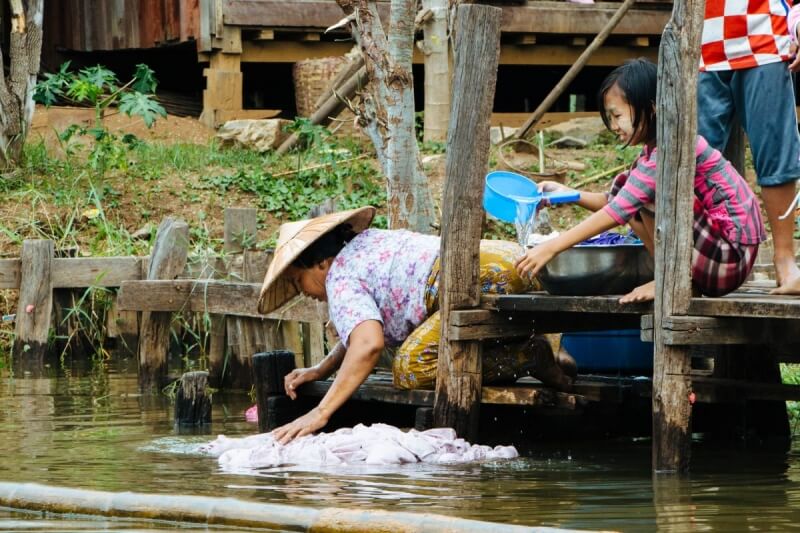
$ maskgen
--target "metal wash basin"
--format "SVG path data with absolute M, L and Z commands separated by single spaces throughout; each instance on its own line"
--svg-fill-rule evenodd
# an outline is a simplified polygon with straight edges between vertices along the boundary
M 548 293 L 556 295 L 591 295 L 624 294 L 654 278 L 654 261 L 642 244 L 609 245 L 577 246 L 564 251 L 548 263 L 539 273 L 539 278 L 544 288 Z

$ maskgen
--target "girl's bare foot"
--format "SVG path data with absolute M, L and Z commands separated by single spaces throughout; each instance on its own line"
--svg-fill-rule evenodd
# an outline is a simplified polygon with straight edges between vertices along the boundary
M 655 281 L 653 280 L 634 289 L 634 290 L 620 298 L 619 302 L 623 304 L 628 303 L 640 302 L 653 301 L 655 297 Z
M 800 271 L 793 257 L 783 261 L 775 260 L 775 267 L 777 283 L 777 288 L 770 291 L 771 294 L 792 295 L 800 295 Z

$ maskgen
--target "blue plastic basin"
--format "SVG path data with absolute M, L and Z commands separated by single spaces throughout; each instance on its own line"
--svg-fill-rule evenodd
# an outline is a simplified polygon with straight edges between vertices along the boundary
M 647 374 L 651 374 L 653 369 L 653 356 L 654 346 L 652 342 L 644 342 L 640 340 L 640 330 L 633 329 L 574 333 L 566 333 L 562 335 L 562 347 L 575 358 L 580 373 Z

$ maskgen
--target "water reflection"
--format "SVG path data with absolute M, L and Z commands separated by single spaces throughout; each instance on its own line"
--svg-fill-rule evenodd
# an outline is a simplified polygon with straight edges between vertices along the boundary
M 364 466 L 308 468 L 292 466 L 239 473 L 222 472 L 214 459 L 197 453 L 200 445 L 212 439 L 206 435 L 178 435 L 172 425 L 172 405 L 164 398 L 138 395 L 135 372 L 106 371 L 48 379 L 0 380 L 0 446 L 3 450 L 2 480 L 102 490 L 229 496 L 253 501 L 431 512 L 492 521 L 579 528 L 631 531 L 710 531 L 790 529 L 800 522 L 800 454 L 771 454 L 719 449 L 708 443 L 694 447 L 692 477 L 651 476 L 649 442 L 612 441 L 535 444 L 529 456 L 517 460 L 465 465 Z M 256 427 L 243 421 L 243 413 L 250 401 L 245 395 L 227 396 L 216 394 L 210 435 L 240 436 L 252 433 Z M 30 521 L 25 516 L 0 512 L 0 529 L 27 529 L 13 524 Z M 43 522 L 29 529 L 46 529 Z M 81 530 L 84 522 L 70 529 Z

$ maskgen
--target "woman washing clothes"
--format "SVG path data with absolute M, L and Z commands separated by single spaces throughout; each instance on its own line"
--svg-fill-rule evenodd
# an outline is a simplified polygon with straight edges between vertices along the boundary
M 310 434 L 324 427 L 332 415 L 357 389 L 374 369 L 385 346 L 397 347 L 392 364 L 393 384 L 400 389 L 431 389 L 435 384 L 441 323 L 438 302 L 440 238 L 402 230 L 369 229 L 376 208 L 365 207 L 282 225 L 274 258 L 268 269 L 262 289 L 258 309 L 264 313 L 273 312 L 300 293 L 328 303 L 329 316 L 340 340 L 323 360 L 314 367 L 295 370 L 285 377 L 285 393 L 295 400 L 297 388 L 304 383 L 325 379 L 338 370 L 335 380 L 317 407 L 292 422 L 274 430 L 275 439 L 284 444 L 299 436 Z M 485 383 L 514 381 L 518 377 L 532 375 L 547 385 L 563 390 L 570 388 L 575 369 L 574 363 L 566 354 L 557 362 L 551 347 L 543 336 L 534 336 L 529 339 L 507 343 L 487 340 L 483 353 L 483 378 Z M 480 252 L 480 278 L 482 293 L 509 294 L 533 290 L 535 281 L 521 278 L 513 266 L 520 253 L 519 245 L 503 241 L 482 241 Z

